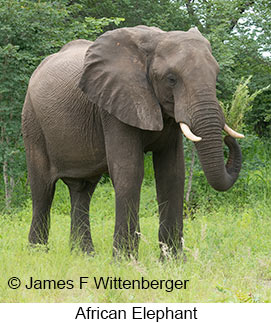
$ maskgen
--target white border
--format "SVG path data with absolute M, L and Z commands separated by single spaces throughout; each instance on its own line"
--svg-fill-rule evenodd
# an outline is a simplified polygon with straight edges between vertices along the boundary
M 178 319 L 173 320 L 175 322 L 193 321 L 203 323 L 221 323 L 225 322 L 230 323 L 249 323 L 247 322 L 260 323 L 271 323 L 271 304 L 223 304 L 219 303 L 214 304 L 192 303 L 114 303 L 69 303 L 65 304 L 61 303 L 44 304 L 38 303 L 8 303 L 6 304 L 0 304 L 0 321 L 4 323 L 26 322 L 31 323 L 50 323 L 59 322 L 57 323 L 84 322 L 114 322 L 118 321 L 123 322 L 129 322 L 133 321 L 138 322 L 150 322 L 157 323 L 157 318 L 151 318 L 147 319 L 145 318 L 132 320 L 132 315 L 133 307 L 146 307 L 147 310 L 155 311 L 169 309 L 174 311 L 181 310 L 192 310 L 196 307 L 196 318 Z M 86 313 L 88 307 L 101 310 L 126 310 L 127 316 L 125 320 L 107 319 L 85 319 L 81 316 L 75 319 L 77 312 L 81 306 Z M 159 319 L 158 323 L 172 322 L 171 319 Z

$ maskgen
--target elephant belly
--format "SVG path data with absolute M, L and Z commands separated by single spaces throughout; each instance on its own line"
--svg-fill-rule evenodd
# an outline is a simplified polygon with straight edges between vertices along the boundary
M 54 132 L 54 136 L 50 135 L 46 136 L 47 148 L 48 156 L 49 154 L 50 163 L 56 178 L 68 177 L 75 178 L 89 178 L 98 176 L 107 171 L 106 155 L 102 138 L 93 138 L 88 141 L 80 135 L 80 132 L 74 129 L 69 133 Z
M 84 116 L 72 112 L 70 107 L 66 106 L 66 109 L 62 109 L 61 117 L 56 113 L 51 110 L 51 114 L 47 116 L 46 126 L 43 127 L 42 131 L 44 135 L 46 144 L 46 149 L 50 162 L 51 169 L 53 169 L 54 177 L 58 178 L 62 177 L 83 178 L 88 178 L 102 174 L 107 171 L 106 157 L 103 133 L 99 118 L 95 118 L 92 113 L 84 114 Z M 81 111 L 83 109 L 81 105 Z

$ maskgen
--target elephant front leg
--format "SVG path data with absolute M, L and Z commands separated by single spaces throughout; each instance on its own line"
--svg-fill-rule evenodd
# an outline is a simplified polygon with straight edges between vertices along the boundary
M 112 152 L 109 158 L 109 170 L 115 191 L 115 213 L 116 211 L 115 225 L 113 249 L 113 253 L 114 257 L 118 257 L 121 254 L 129 257 L 132 256 L 136 258 L 138 254 L 139 234 L 140 229 L 139 226 L 139 214 L 140 191 L 143 178 L 144 168 L 144 156 L 142 150 L 141 152 L 136 149 L 132 155 L 128 154 L 120 153 L 120 151 L 125 151 L 124 144 L 115 156 Z M 129 147 L 132 147 L 136 148 L 133 145 Z
M 177 135 L 177 137 L 166 147 L 158 151 L 153 153 L 153 160 L 155 172 L 156 186 L 160 220 L 159 227 L 159 240 L 162 259 L 166 258 L 171 255 L 177 257 L 181 254 L 182 248 L 183 226 L 183 208 L 184 186 L 185 173 L 184 170 L 184 160 L 182 143 L 182 139 L 181 135 Z
M 114 257 L 118 257 L 123 255 L 128 257 L 132 256 L 136 259 L 138 255 L 139 237 L 140 228 L 139 225 L 139 217 L 138 213 L 139 211 L 140 189 L 141 183 L 139 183 L 138 179 L 133 176 L 124 176 L 124 180 L 131 183 L 127 186 L 119 186 L 114 180 L 115 194 L 116 215 L 115 222 L 115 226 L 113 248 L 113 253 Z
M 127 125 L 121 122 L 117 119 L 109 114 L 105 113 L 103 117 L 103 123 L 105 138 L 107 161 L 109 173 L 115 190 L 115 211 L 116 215 L 113 248 L 113 254 L 115 258 L 120 255 L 137 257 L 139 240 L 139 211 L 140 191 L 144 173 L 144 154 L 142 146 L 141 134 L 141 130 Z

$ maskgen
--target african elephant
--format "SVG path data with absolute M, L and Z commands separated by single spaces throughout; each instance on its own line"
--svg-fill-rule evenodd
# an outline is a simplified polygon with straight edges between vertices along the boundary
M 40 64 L 31 77 L 22 113 L 22 125 L 33 206 L 33 214 L 29 237 L 30 244 L 46 244 L 48 239 L 51 205 L 57 180 L 62 179 L 69 189 L 71 201 L 71 244 L 78 242 L 83 252 L 92 253 L 94 249 L 90 231 L 89 214 L 90 199 L 103 173 L 109 172 L 114 187 L 116 213 L 113 250 L 114 256 L 120 253 L 137 255 L 139 239 L 139 208 L 140 192 L 144 171 L 144 152 L 152 151 L 160 218 L 159 233 L 160 245 L 165 246 L 175 255 L 179 255 L 182 248 L 183 222 L 182 217 L 184 186 L 185 177 L 182 132 L 195 143 L 201 164 L 208 181 L 213 188 L 219 191 L 228 190 L 237 179 L 241 166 L 241 151 L 234 137 L 243 137 L 227 126 L 216 96 L 216 79 L 219 67 L 211 52 L 210 44 L 197 29 L 193 28 L 186 32 L 180 31 L 165 32 L 155 27 L 138 26 L 130 28 L 122 28 L 104 33 L 94 42 L 79 40 L 68 43 L 58 52 L 48 57 Z M 228 161 L 224 164 L 222 137 L 223 127 L 230 135 L 224 139 L 230 151 Z

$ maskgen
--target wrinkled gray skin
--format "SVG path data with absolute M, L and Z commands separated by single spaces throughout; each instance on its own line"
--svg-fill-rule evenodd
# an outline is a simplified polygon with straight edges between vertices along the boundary
M 89 205 L 91 197 L 102 174 L 109 171 L 115 190 L 116 216 L 114 238 L 114 255 L 120 252 L 137 255 L 139 226 L 138 214 L 140 193 L 144 170 L 144 152 L 152 150 L 160 217 L 159 236 L 160 246 L 166 245 L 176 256 L 181 252 L 183 224 L 182 215 L 184 187 L 184 163 L 182 135 L 178 122 L 183 122 L 189 125 L 194 134 L 203 138 L 195 145 L 207 180 L 214 189 L 224 191 L 230 188 L 236 180 L 241 167 L 241 152 L 235 140 L 227 136 L 225 141 L 231 151 L 225 167 L 223 155 L 222 132 L 225 122 L 223 114 L 216 97 L 216 81 L 218 65 L 211 53 L 210 43 L 196 30 L 164 32 L 157 28 L 139 26 L 132 28 L 123 28 L 105 33 L 93 43 L 85 40 L 79 40 L 68 43 L 57 53 L 45 59 L 31 77 L 22 114 L 22 124 L 33 203 L 33 215 L 29 238 L 31 244 L 46 244 L 48 240 L 50 209 L 54 194 L 56 181 L 61 178 L 68 186 L 71 199 L 71 239 L 72 247 L 78 241 L 83 251 L 90 253 L 94 250 L 89 225 Z

